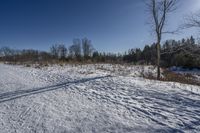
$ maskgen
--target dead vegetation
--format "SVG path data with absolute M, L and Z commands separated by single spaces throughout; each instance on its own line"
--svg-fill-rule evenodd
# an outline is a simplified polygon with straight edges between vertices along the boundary
M 200 82 L 196 77 L 191 74 L 183 74 L 172 72 L 166 69 L 163 69 L 163 73 L 162 71 L 163 76 L 160 80 L 160 81 L 171 82 L 175 82 L 185 84 L 196 85 L 200 86 Z M 155 78 L 152 74 L 148 75 L 145 75 L 144 78 L 155 80 L 156 80 L 156 76 Z

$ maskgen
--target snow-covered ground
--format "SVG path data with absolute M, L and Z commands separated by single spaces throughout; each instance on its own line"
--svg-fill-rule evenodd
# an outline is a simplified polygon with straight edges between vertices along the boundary
M 200 132 L 200 86 L 185 85 L 177 83 L 167 82 L 153 81 L 141 78 L 141 74 L 150 73 L 155 74 L 155 69 L 152 67 L 132 66 L 124 66 L 104 64 L 94 65 L 79 65 L 53 66 L 40 69 L 31 68 L 20 66 L 12 66 L 0 64 L 0 133 L 7 133 L 62 133 L 60 132 L 73 133 L 82 132 L 86 133 L 117 132 L 122 133 L 131 132 Z

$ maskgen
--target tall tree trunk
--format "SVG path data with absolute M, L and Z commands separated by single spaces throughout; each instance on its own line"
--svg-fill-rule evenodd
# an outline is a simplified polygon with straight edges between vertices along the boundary
M 156 46 L 157 52 L 157 78 L 159 81 L 160 77 L 160 48 L 161 48 L 160 44 L 163 32 L 163 29 L 166 24 L 166 19 L 170 13 L 174 11 L 178 0 L 150 0 L 150 1 L 147 5 L 149 9 L 151 17 L 152 17 L 153 30 L 155 31 L 157 38 L 157 42 Z
M 161 79 L 160 78 L 160 41 L 158 41 L 157 44 L 157 80 Z

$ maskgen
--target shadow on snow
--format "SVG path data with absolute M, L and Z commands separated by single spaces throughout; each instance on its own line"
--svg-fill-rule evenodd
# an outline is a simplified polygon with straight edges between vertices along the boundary
M 83 79 L 72 81 L 67 82 L 54 85 L 50 86 L 43 87 L 39 88 L 37 88 L 26 90 L 21 90 L 10 92 L 8 92 L 0 94 L 0 103 L 12 100 L 23 97 L 32 95 L 41 93 L 55 90 L 59 89 L 63 87 L 66 87 L 70 85 L 76 84 L 83 83 L 94 80 L 101 79 L 108 77 L 112 77 L 110 76 L 100 76 L 102 77 L 98 77 Z

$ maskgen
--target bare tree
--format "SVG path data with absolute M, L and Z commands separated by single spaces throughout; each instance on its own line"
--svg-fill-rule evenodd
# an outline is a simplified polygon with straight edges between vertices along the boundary
M 80 59 L 81 55 L 81 40 L 79 39 L 74 39 L 73 42 L 73 46 L 72 44 L 69 48 L 69 53 L 71 57 L 77 57 L 75 58 Z
M 186 21 L 184 25 L 183 28 L 199 28 L 200 30 L 200 14 L 198 13 L 194 13 L 196 14 L 192 14 L 188 16 L 184 19 L 186 19 Z
M 67 49 L 64 44 L 60 44 L 59 46 L 58 44 L 58 54 L 60 59 L 65 59 L 67 55 Z
M 154 33 L 155 32 L 156 37 L 157 41 L 156 39 L 157 58 L 157 79 L 160 79 L 160 53 L 162 36 L 165 33 L 171 33 L 168 31 L 164 31 L 164 28 L 166 24 L 166 21 L 170 13 L 171 13 L 176 9 L 176 5 L 178 0 L 148 0 L 147 5 L 149 13 L 150 16 L 152 21 L 151 22 L 153 29 Z
M 56 44 L 52 46 L 51 45 L 50 51 L 51 55 L 55 58 L 58 58 L 58 53 L 59 53 L 58 49 L 58 45 Z
M 91 40 L 88 40 L 87 38 L 83 38 L 85 39 L 82 39 L 82 44 L 83 54 L 84 58 L 87 58 L 92 55 L 93 47 L 91 43 Z
M 198 13 L 193 13 L 185 17 L 185 20 L 184 25 L 183 23 L 180 27 L 183 29 L 194 28 L 199 30 L 200 32 L 200 14 L 199 14 L 200 12 L 196 12 Z M 187 53 L 193 57 L 195 58 L 199 58 L 200 60 L 200 53 L 199 55 L 200 47 L 199 45 L 185 45 L 185 47 L 183 47 L 180 49 L 177 50 L 182 50 L 186 53 Z

